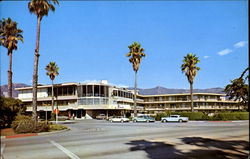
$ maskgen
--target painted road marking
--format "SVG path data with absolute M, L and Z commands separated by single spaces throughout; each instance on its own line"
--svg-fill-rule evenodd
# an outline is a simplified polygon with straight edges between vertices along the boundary
M 79 157 L 70 151 L 65 148 L 61 145 L 52 140 L 49 141 L 59 149 L 62 151 L 68 156 L 72 159 L 81 159 Z
M 5 143 L 1 145 L 1 159 L 4 159 L 3 155 L 4 149 L 6 145 Z

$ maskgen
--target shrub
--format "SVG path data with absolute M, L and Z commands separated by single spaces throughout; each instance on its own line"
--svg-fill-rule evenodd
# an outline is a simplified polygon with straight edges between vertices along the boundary
M 67 129 L 67 127 L 63 125 L 51 124 L 49 126 L 49 131 L 55 131 Z
M 41 132 L 45 132 L 49 130 L 49 127 L 47 123 L 45 122 L 38 122 L 35 128 L 35 123 L 32 119 L 31 117 L 23 115 L 18 115 L 12 123 L 12 125 L 11 125 L 13 129 L 16 133 L 29 133 L 38 132 L 36 133 Z
M 30 118 L 32 117 L 22 115 L 18 115 L 14 121 L 12 123 L 12 127 L 16 133 L 30 133 L 35 131 L 35 122 Z
M 216 119 L 214 120 L 226 120 L 224 121 L 229 120 L 248 120 L 249 118 L 249 112 L 222 112 L 217 114 L 216 114 L 214 118 Z
M 35 132 L 38 132 L 36 133 L 41 132 L 47 132 L 49 129 L 49 124 L 48 124 L 44 121 L 42 122 L 38 122 L 36 127 Z
M 8 98 L 0 96 L 0 128 L 9 127 L 11 126 L 11 124 L 14 120 L 18 113 L 19 114 L 23 114 L 25 112 L 26 108 L 26 107 L 22 102 L 21 100 L 16 99 L 12 98 Z
M 238 120 L 249 120 L 249 112 L 239 112 Z

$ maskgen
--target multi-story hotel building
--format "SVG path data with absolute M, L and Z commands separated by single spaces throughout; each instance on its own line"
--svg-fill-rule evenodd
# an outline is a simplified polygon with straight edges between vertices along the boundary
M 122 115 L 125 113 L 129 112 L 133 113 L 133 91 L 123 88 L 111 85 L 110 86 L 106 80 L 101 80 L 103 81 L 92 83 L 66 83 L 54 85 L 55 103 L 54 107 L 59 109 L 59 115 L 70 116 L 74 115 L 77 118 L 94 118 L 100 114 L 104 114 L 108 116 L 113 115 Z M 139 112 L 148 113 L 152 114 L 169 110 L 170 111 L 186 111 L 190 110 L 190 94 L 172 94 L 150 95 L 143 95 L 137 94 L 137 108 Z M 194 93 L 194 110 L 199 111 L 231 110 L 236 110 L 243 109 L 237 105 L 237 102 L 226 99 L 225 94 L 205 93 Z M 38 100 L 37 105 L 38 105 L 37 110 L 41 118 L 44 117 L 46 112 L 51 112 L 52 110 L 51 104 L 52 86 L 50 85 L 39 85 L 37 96 Z M 25 87 L 21 88 L 17 88 L 18 92 L 18 99 L 22 100 L 25 105 L 27 105 L 27 112 L 32 112 L 32 87 Z

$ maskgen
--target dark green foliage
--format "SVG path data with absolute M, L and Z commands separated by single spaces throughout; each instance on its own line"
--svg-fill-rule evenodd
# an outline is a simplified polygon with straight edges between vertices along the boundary
M 25 113 L 26 107 L 21 101 L 21 100 L 16 99 L 12 98 L 8 98 L 0 96 L 0 127 L 2 128 L 6 127 L 10 127 L 12 122 L 16 116 L 17 114 L 21 114 Z
M 49 125 L 45 122 L 38 122 L 36 128 L 35 126 L 35 122 L 31 117 L 23 115 L 18 115 L 14 121 L 13 120 L 12 127 L 16 133 L 31 133 L 38 132 L 36 133 L 41 132 L 47 132 L 49 129 Z
M 249 86 L 248 84 L 249 80 L 249 76 L 248 74 L 249 68 L 246 68 L 243 72 L 240 77 L 230 81 L 231 83 L 226 86 L 224 91 L 226 92 L 227 96 L 229 96 L 229 99 L 232 99 L 236 101 L 240 101 L 239 104 L 241 106 L 245 106 L 243 107 L 247 110 L 249 110 L 248 106 L 249 98 Z
M 181 115 L 183 117 L 188 117 L 190 121 L 191 120 L 203 120 L 212 121 L 216 120 L 220 121 L 235 120 L 249 120 L 249 112 L 221 112 L 217 113 L 213 116 L 207 116 L 209 115 L 205 112 L 170 112 L 166 112 L 164 113 L 158 113 L 155 117 L 157 121 L 161 120 L 161 117 L 166 117 L 172 115 Z
M 170 114 L 177 114 L 182 116 L 183 117 L 188 117 L 190 121 L 191 120 L 201 120 L 205 117 L 202 117 L 205 115 L 201 112 L 173 112 Z
M 225 121 L 230 120 L 249 120 L 249 112 L 222 112 L 220 113 L 219 113 L 214 116 L 214 120 L 221 120 Z

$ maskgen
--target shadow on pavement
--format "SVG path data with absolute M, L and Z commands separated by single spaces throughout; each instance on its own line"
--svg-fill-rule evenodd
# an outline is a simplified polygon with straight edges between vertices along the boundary
M 247 159 L 249 152 L 249 142 L 241 140 L 237 141 L 237 140 L 226 141 L 207 138 L 197 137 L 186 137 L 181 139 L 182 143 L 184 147 L 180 150 L 175 148 L 176 145 L 165 143 L 167 142 L 153 142 L 145 140 L 135 140 L 125 143 L 132 146 L 129 151 L 145 151 L 149 159 L 205 159 L 212 159 L 210 158 L 217 159 Z M 199 146 L 194 148 L 194 147 L 188 151 L 186 150 L 193 146 Z

